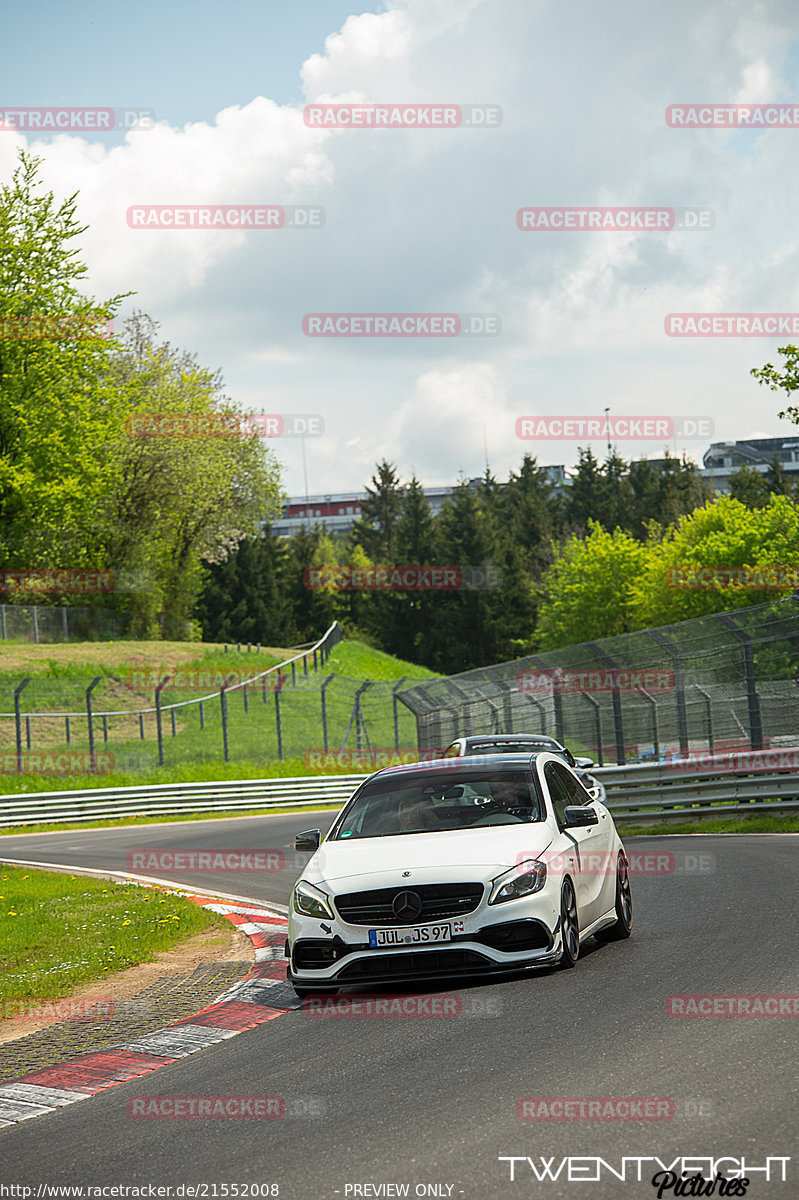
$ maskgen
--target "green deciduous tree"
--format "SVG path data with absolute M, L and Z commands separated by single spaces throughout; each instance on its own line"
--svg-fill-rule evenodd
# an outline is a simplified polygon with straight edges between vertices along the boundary
M 754 588 L 724 581 L 703 583 L 700 587 L 684 587 L 679 572 L 686 568 L 694 569 L 781 566 L 795 566 L 799 534 L 799 509 L 787 496 L 773 495 L 765 506 L 753 510 L 730 496 L 723 496 L 682 517 L 657 545 L 651 546 L 632 590 L 630 609 L 636 628 L 665 624 L 714 612 L 757 604 L 789 594 L 793 589 L 789 583 L 784 589 Z
M 109 362 L 109 380 L 116 395 L 122 398 L 127 417 L 117 424 L 114 440 L 107 450 L 109 476 L 93 522 L 93 538 L 117 572 L 134 580 L 130 592 L 119 601 L 135 634 L 179 636 L 203 587 L 203 561 L 221 561 L 246 537 L 256 534 L 261 520 L 276 515 L 280 497 L 279 470 L 273 454 L 256 435 L 241 432 L 236 423 L 237 411 L 224 393 L 219 375 L 199 365 L 195 357 L 158 341 L 156 321 L 137 313 L 126 325 L 124 340 Z M 186 432 L 163 436 L 138 436 L 154 413 L 195 419 L 214 416 L 214 436 L 196 436 L 198 425 L 186 424 Z
M 75 242 L 85 230 L 76 217 L 76 196 L 58 203 L 52 192 L 43 192 L 38 177 L 39 159 L 23 153 L 10 183 L 0 188 L 0 558 L 8 565 L 24 567 L 108 567 L 101 550 L 86 533 L 93 513 L 108 485 L 111 471 L 106 450 L 124 413 L 122 403 L 108 379 L 107 366 L 112 347 L 106 332 L 122 296 L 98 303 L 79 291 L 86 268 L 79 260 Z
M 636 583 L 648 559 L 649 549 L 620 528 L 608 533 L 598 522 L 589 520 L 589 531 L 586 537 L 573 536 L 566 541 L 559 555 L 545 575 L 537 634 L 540 649 L 548 650 L 594 639 L 628 632 L 638 627 L 631 607 Z

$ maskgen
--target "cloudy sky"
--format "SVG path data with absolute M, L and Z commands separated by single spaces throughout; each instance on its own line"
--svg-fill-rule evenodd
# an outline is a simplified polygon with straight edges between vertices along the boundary
M 665 332 L 667 314 L 789 313 L 799 311 L 796 207 L 799 123 L 764 129 L 669 126 L 667 106 L 784 104 L 799 97 L 795 6 L 785 0 L 657 0 L 653 3 L 535 0 L 387 0 L 370 5 L 336 0 L 141 1 L 127 7 L 90 0 L 32 0 L 3 14 L 5 58 L 2 106 L 88 106 L 155 110 L 155 124 L 112 133 L 0 132 L 0 178 L 9 179 L 20 145 L 44 155 L 43 180 L 61 197 L 78 190 L 91 292 L 100 298 L 133 289 L 132 302 L 160 321 L 162 334 L 223 373 L 228 393 L 246 410 L 323 416 L 325 435 L 305 440 L 310 492 L 359 490 L 383 456 L 431 486 L 482 473 L 487 453 L 493 472 L 504 477 L 528 449 L 543 463 L 573 463 L 585 438 L 519 440 L 516 419 L 614 415 L 714 421 L 714 435 L 616 442 L 625 456 L 658 455 L 666 444 L 699 460 L 709 441 L 792 433 L 794 427 L 777 419 L 781 398 L 757 386 L 748 369 L 776 359 L 776 347 L 799 337 L 672 337 Z M 311 313 L 494 314 L 500 333 L 457 337 L 308 337 L 302 319 Z M 324 211 L 324 223 L 310 229 L 129 228 L 128 209 L 148 205 L 306 206 Z M 304 106 L 325 102 L 484 107 L 487 121 L 442 128 L 337 128 L 308 126 Z M 519 208 L 700 210 L 707 228 L 519 230 Z M 274 441 L 290 494 L 304 493 L 301 439 Z

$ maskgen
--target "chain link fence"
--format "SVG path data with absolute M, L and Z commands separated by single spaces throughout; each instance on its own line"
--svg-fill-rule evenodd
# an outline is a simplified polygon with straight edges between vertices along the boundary
M 28 606 L 0 604 L 0 641 L 27 641 L 35 644 L 108 639 L 117 637 L 119 624 L 115 613 L 109 609 L 73 606 L 39 605 Z
M 351 678 L 325 670 L 328 657 L 344 635 L 336 622 L 318 642 L 298 648 L 293 658 L 259 673 L 208 676 L 203 695 L 198 696 L 196 675 L 190 694 L 183 689 L 181 673 L 156 679 L 151 672 L 131 673 L 122 678 L 113 675 L 0 678 L 0 775 L 98 775 L 144 771 L 156 766 L 261 760 L 266 763 L 299 758 L 312 770 L 322 772 L 339 769 L 366 770 L 397 753 L 416 758 L 416 723 L 398 697 L 417 680 L 372 681 Z
M 447 746 L 455 737 L 492 733 L 544 733 L 566 743 L 575 753 L 590 754 L 599 764 L 656 761 L 689 754 L 796 744 L 799 725 L 799 603 L 794 598 L 702 617 L 659 628 L 597 640 L 421 684 L 402 692 L 401 700 L 416 717 L 419 747 Z

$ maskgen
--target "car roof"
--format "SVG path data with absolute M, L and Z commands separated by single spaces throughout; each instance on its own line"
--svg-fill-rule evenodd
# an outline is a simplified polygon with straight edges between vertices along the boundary
M 487 735 L 471 735 L 456 739 L 467 745 L 486 744 L 523 744 L 527 743 L 531 745 L 560 745 L 555 739 L 543 734 L 537 735 L 526 734 L 510 735 Z
M 462 771 L 479 766 L 485 768 L 487 756 L 492 759 L 489 769 L 493 771 L 506 771 L 514 768 L 518 769 L 531 766 L 535 759 L 549 755 L 549 750 L 536 753 L 516 752 L 500 756 L 466 755 L 455 758 L 433 760 L 426 762 L 400 764 L 383 768 L 373 774 L 370 778 L 407 775 L 410 773 L 425 774 L 439 771 L 446 772 L 453 776 Z

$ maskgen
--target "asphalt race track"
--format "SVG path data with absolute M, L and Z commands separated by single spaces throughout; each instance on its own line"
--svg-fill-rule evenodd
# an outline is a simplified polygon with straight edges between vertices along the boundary
M 208 1184 L 201 1196 L 236 1196 L 232 1185 L 277 1184 L 282 1198 L 393 1196 L 597 1198 L 656 1197 L 651 1179 L 659 1164 L 627 1165 L 621 1182 L 622 1158 L 745 1159 L 749 1197 L 799 1197 L 799 1141 L 796 1092 L 797 1018 L 675 1018 L 665 1012 L 669 995 L 783 995 L 799 993 L 796 953 L 797 837 L 789 835 L 630 839 L 626 844 L 643 870 L 659 861 L 659 874 L 634 874 L 635 928 L 630 941 L 603 946 L 588 942 L 574 971 L 551 970 L 468 987 L 393 990 L 408 995 L 444 993 L 462 1000 L 460 1015 L 444 1017 L 312 1017 L 304 1009 L 292 1012 L 154 1073 L 48 1115 L 0 1131 L 0 1179 L 7 1184 L 38 1184 L 155 1185 Z M 284 905 L 302 864 L 290 847 L 297 830 L 329 823 L 332 813 L 318 813 L 5 837 L 0 842 L 1 856 L 125 872 L 129 850 L 278 849 L 287 856 L 282 872 L 192 874 L 147 869 L 141 873 Z M 125 1115 L 130 1096 L 280 1095 L 287 1114 L 278 1120 L 138 1119 Z M 655 1097 L 672 1101 L 674 1117 L 659 1120 L 521 1120 L 516 1112 L 519 1100 L 546 1097 Z M 555 1178 L 537 1182 L 527 1155 L 540 1175 L 546 1159 Z M 738 1169 L 727 1161 L 718 1167 L 728 1177 Z

